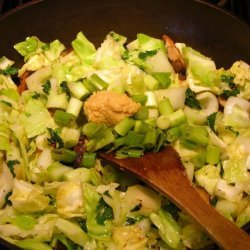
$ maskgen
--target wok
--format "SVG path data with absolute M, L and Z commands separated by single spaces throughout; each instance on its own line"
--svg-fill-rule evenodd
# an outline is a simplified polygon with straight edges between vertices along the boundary
M 130 40 L 135 39 L 137 33 L 143 33 L 159 38 L 164 34 L 168 34 L 174 41 L 183 42 L 210 57 L 216 62 L 217 67 L 230 67 L 233 62 L 240 59 L 250 63 L 250 30 L 249 26 L 235 17 L 213 6 L 200 1 L 190 0 L 128 0 L 124 1 L 116 0 L 70 0 L 36 0 L 0 16 L 0 35 L 1 39 L 0 56 L 5 55 L 10 59 L 15 61 L 17 66 L 21 66 L 22 60 L 18 54 L 13 48 L 13 45 L 29 36 L 36 35 L 43 41 L 50 41 L 57 39 L 63 42 L 66 46 L 70 46 L 70 42 L 75 38 L 77 32 L 81 31 L 86 35 L 89 40 L 94 42 L 98 47 L 107 34 L 112 30 L 126 36 Z M 0 249 L 18 249 L 2 240 L 0 240 Z

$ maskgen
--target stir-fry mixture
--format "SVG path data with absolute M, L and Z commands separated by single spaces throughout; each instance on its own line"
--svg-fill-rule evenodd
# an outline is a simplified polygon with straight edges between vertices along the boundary
M 139 33 L 134 41 L 128 43 L 126 37 L 110 31 L 98 49 L 80 31 L 68 50 L 58 39 L 47 44 L 34 37 L 29 37 L 13 47 L 25 58 L 22 68 L 16 68 L 13 61 L 5 57 L 0 58 L 0 236 L 23 249 L 45 250 L 52 249 L 84 250 L 105 249 L 113 250 L 176 249 L 199 249 L 211 244 L 209 237 L 191 218 L 167 199 L 137 179 L 99 160 L 97 150 L 114 151 L 117 157 L 140 157 L 148 151 L 156 152 L 166 145 L 171 145 L 177 150 L 186 169 L 187 176 L 208 203 L 229 220 L 241 227 L 250 222 L 250 102 L 250 67 L 246 62 L 236 61 L 229 69 L 217 68 L 214 61 L 183 43 L 174 43 L 166 34 L 160 39 Z

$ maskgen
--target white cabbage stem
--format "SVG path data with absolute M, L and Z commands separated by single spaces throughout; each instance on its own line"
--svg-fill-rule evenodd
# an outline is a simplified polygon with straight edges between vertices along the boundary
M 199 125 L 201 125 L 205 123 L 208 116 L 215 112 L 218 112 L 219 106 L 218 100 L 214 94 L 210 92 L 203 92 L 196 95 L 196 98 L 200 103 L 202 109 L 200 110 L 193 109 L 187 106 L 184 108 L 184 112 L 187 117 L 190 121 L 192 123 Z
M 219 107 L 218 101 L 216 97 L 213 93 L 209 92 L 203 92 L 199 94 L 197 94 L 196 99 L 200 102 L 202 109 L 205 113 L 208 116 L 215 112 L 217 112 Z
M 156 90 L 155 92 L 158 102 L 163 99 L 168 97 L 174 110 L 176 110 L 180 109 L 184 107 L 185 98 L 185 94 L 187 87 L 185 86 L 181 86 L 183 87 L 175 87 L 173 88 Z
M 12 190 L 13 186 L 13 177 L 10 171 L 5 162 L 2 162 L 0 166 L 0 208 L 2 208 L 5 203 L 5 199 L 7 194 Z
M 224 109 L 224 114 L 226 114 L 227 115 L 232 113 L 235 105 L 240 106 L 243 110 L 248 111 L 250 110 L 250 102 L 249 102 L 246 100 L 238 97 L 234 97 L 232 96 L 231 98 L 230 96 L 225 104 Z

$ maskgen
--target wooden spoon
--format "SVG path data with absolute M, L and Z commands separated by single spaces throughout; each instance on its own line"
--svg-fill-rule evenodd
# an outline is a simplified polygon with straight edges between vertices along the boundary
M 115 165 L 120 169 L 131 173 L 135 175 L 168 198 L 180 208 L 187 213 L 201 225 L 215 242 L 223 249 L 230 250 L 250 250 L 250 238 L 248 234 L 223 217 L 211 206 L 205 202 L 194 188 L 188 179 L 184 168 L 177 152 L 171 147 L 165 147 L 164 149 L 157 153 L 150 152 L 139 158 L 132 158 L 116 159 L 114 153 L 106 153 L 100 152 L 99 157 L 106 162 Z

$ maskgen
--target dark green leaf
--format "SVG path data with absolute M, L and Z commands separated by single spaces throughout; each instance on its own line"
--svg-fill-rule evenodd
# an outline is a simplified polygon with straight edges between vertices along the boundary
M 50 134 L 51 137 L 46 139 L 48 140 L 48 142 L 56 148 L 62 148 L 64 145 L 63 141 L 59 135 L 58 135 L 57 131 L 53 130 L 52 128 L 48 128 L 48 130 Z
M 103 225 L 104 225 L 105 221 L 108 220 L 112 220 L 114 217 L 112 208 L 104 201 L 103 197 L 99 200 L 96 210 L 97 208 L 97 213 L 96 218 L 95 218 L 98 224 Z
M 222 74 L 221 76 L 221 80 L 224 82 L 230 83 L 233 82 L 234 78 L 234 76 L 230 75 L 226 75 Z
M 19 69 L 14 67 L 9 67 L 5 69 L 3 70 L 4 69 L 0 69 L 0 74 L 9 75 L 13 75 L 17 74 Z
M 63 92 L 65 92 L 68 97 L 70 97 L 71 96 L 70 91 L 67 85 L 67 83 L 68 82 L 64 81 L 60 84 L 60 86 Z
M 12 104 L 11 103 L 4 100 L 0 100 L 0 102 L 1 102 L 6 105 L 10 107 L 12 107 Z
M 45 94 L 49 94 L 49 92 L 51 88 L 51 84 L 49 80 L 47 80 L 45 84 L 42 85 L 43 89 L 43 91 Z
M 157 52 L 157 50 L 150 50 L 152 51 L 148 51 L 140 52 L 138 55 L 139 59 L 143 60 L 143 61 L 147 59 L 147 57 L 151 57 L 155 55 Z
M 9 160 L 8 162 L 7 160 L 7 165 L 9 168 L 13 176 L 15 177 L 14 166 L 15 164 L 19 164 L 20 162 L 17 160 Z
M 40 94 L 36 92 L 34 92 L 32 96 L 33 99 L 38 99 L 40 96 Z
M 125 225 L 128 226 L 129 225 L 133 225 L 140 221 L 144 218 L 146 218 L 144 216 L 140 215 L 139 216 L 133 217 L 127 217 Z
M 167 202 L 163 205 L 163 209 L 168 212 L 173 216 L 173 218 L 177 220 L 178 218 L 178 213 L 180 210 L 176 205 L 169 201 L 165 201 Z
M 213 113 L 207 117 L 207 122 L 208 126 L 213 130 L 211 131 L 215 131 L 215 127 L 214 129 L 217 113 L 218 112 L 215 112 Z
M 235 89 L 236 87 L 235 82 L 234 84 L 234 80 L 235 76 L 231 75 L 221 75 L 221 81 L 228 83 L 228 84 L 231 89 Z
M 129 59 L 130 55 L 129 56 L 129 51 L 127 50 L 125 50 L 122 56 L 122 59 L 125 60 Z
M 185 105 L 186 105 L 192 108 L 200 110 L 201 108 L 201 106 L 199 102 L 196 98 L 196 94 L 189 88 L 188 87 L 185 93 Z
M 240 93 L 239 89 L 234 89 L 232 90 L 222 90 L 224 91 L 220 94 L 220 98 L 221 97 L 226 100 L 231 96 L 235 96 Z
M 136 218 L 131 217 L 127 217 L 126 221 L 126 225 L 133 225 L 137 222 Z

